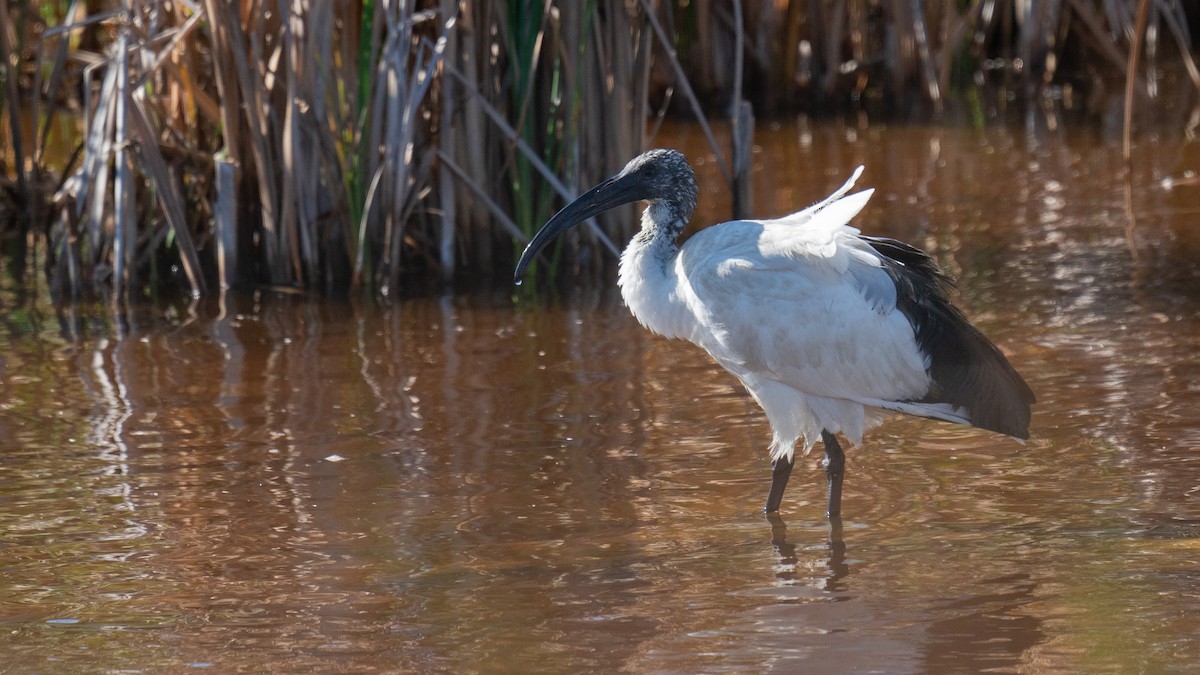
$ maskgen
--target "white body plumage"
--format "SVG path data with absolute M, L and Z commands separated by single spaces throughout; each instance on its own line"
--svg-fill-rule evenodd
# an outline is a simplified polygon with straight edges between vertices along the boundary
M 668 238 L 651 234 L 668 214 L 647 209 L 643 216 L 643 234 L 634 238 L 621 257 L 619 283 L 625 301 L 635 317 L 650 330 L 663 336 L 688 340 L 705 349 L 717 363 L 736 376 L 766 412 L 773 431 L 770 457 L 792 459 L 796 441 L 802 440 L 805 453 L 820 439 L 822 430 L 843 434 L 854 443 L 861 443 L 863 432 L 881 418 L 882 408 L 965 423 L 970 421 L 950 405 L 898 403 L 921 398 L 930 389 L 929 358 L 920 351 L 911 321 L 896 306 L 896 286 L 883 268 L 881 255 L 858 237 L 859 231 L 847 224 L 866 204 L 873 190 L 848 195 L 861 170 L 825 201 L 780 219 L 731 221 L 700 231 L 676 251 Z

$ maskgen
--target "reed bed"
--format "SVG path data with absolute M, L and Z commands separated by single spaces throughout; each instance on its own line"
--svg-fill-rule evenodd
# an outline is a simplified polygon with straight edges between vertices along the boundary
M 54 291 L 62 299 L 101 290 L 117 304 L 177 284 L 197 295 L 224 288 L 269 285 L 345 293 L 360 288 L 386 297 L 434 280 L 476 283 L 507 279 L 519 248 L 557 206 L 643 149 L 657 119 L 669 114 L 700 122 L 734 116 L 735 147 L 723 149 L 708 132 L 718 164 L 747 209 L 746 165 L 755 116 L 865 112 L 876 118 L 961 119 L 984 124 L 1013 108 L 1097 114 L 1082 102 L 1124 92 L 1128 122 L 1136 104 L 1155 105 L 1164 69 L 1182 71 L 1193 106 L 1200 83 L 1195 54 L 1200 8 L 1177 0 L 970 0 L 653 1 L 335 0 L 10 0 L 0 5 L 0 263 L 20 278 L 36 251 Z M 554 269 L 561 275 L 606 276 L 634 220 L 615 216 L 583 229 L 561 247 Z

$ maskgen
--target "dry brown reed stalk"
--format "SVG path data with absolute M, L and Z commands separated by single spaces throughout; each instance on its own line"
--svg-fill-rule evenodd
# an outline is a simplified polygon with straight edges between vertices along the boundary
M 18 2 L 0 4 L 0 117 L 5 123 L 0 130 L 0 263 L 8 262 L 15 277 L 22 278 L 28 262 L 26 246 L 39 223 L 45 222 L 52 195 L 60 188 L 60 178 L 46 165 L 51 154 L 51 130 L 57 127 L 60 114 L 69 100 L 64 96 L 41 96 L 40 91 L 59 92 L 66 83 L 67 46 L 61 40 L 55 50 L 50 47 L 56 42 L 47 39 L 45 19 L 56 15 L 55 8 L 39 7 L 36 3 Z M 75 0 L 65 10 L 69 15 L 79 3 Z M 64 158 L 68 166 L 74 162 L 74 156 Z
M 953 3 L 936 0 L 819 0 L 804 2 L 745 1 L 746 96 L 761 114 L 791 113 L 798 108 L 817 115 L 843 111 L 848 106 L 868 110 L 882 117 L 938 117 L 950 104 L 965 106 L 982 86 L 1015 93 L 1018 106 L 1041 106 L 1047 96 L 1065 87 L 1078 91 L 1077 101 L 1087 100 L 1087 90 L 1112 75 L 1122 76 L 1130 69 L 1126 54 L 1135 34 L 1134 19 L 1139 0 L 1044 0 L 975 0 Z M 673 20 L 681 63 L 712 111 L 731 104 L 732 90 L 722 78 L 708 75 L 728 61 L 735 42 L 736 17 L 729 2 L 691 2 L 675 11 L 681 15 Z M 1147 33 L 1147 40 L 1157 39 L 1160 59 L 1175 58 L 1200 91 L 1200 67 L 1196 63 L 1197 38 L 1189 32 L 1200 16 L 1200 5 L 1170 0 L 1150 2 L 1151 21 L 1161 29 Z M 1146 63 L 1147 74 L 1134 73 L 1148 91 L 1154 84 L 1153 63 Z
M 576 195 L 578 189 L 605 176 L 643 148 L 650 61 L 650 35 L 636 9 L 619 2 L 577 3 L 522 2 L 508 5 L 469 2 L 459 24 L 457 49 L 447 56 L 441 96 L 458 95 L 441 127 L 454 129 L 464 142 L 441 146 L 444 164 L 459 182 L 454 207 L 458 219 L 466 267 L 487 275 L 493 270 L 506 277 L 514 258 L 513 237 L 522 243 L 551 214 L 557 204 Z M 569 269 L 601 275 L 615 257 L 614 239 L 629 237 L 631 218 L 607 220 L 607 228 L 596 224 L 567 242 Z M 497 215 L 502 225 L 507 231 L 495 229 L 491 221 Z
M 104 72 L 95 101 L 87 90 L 84 158 L 75 179 L 67 184 L 71 193 L 58 197 L 59 217 L 51 234 L 50 257 L 58 256 L 58 270 L 67 270 L 71 294 L 80 291 L 81 270 L 95 281 L 107 276 L 114 300 L 126 299 L 139 284 L 138 271 L 153 267 L 142 254 L 157 247 L 142 244 L 172 240 L 180 268 L 195 295 L 204 292 L 205 282 L 184 210 L 185 202 L 178 179 L 163 158 L 172 145 L 157 128 L 158 101 L 147 101 L 169 85 L 171 72 L 160 67 L 166 56 L 199 25 L 195 18 L 186 19 L 145 3 L 115 14 L 119 26 L 116 37 L 101 58 L 93 59 L 85 71 L 85 83 L 98 68 Z M 69 18 L 55 30 L 62 39 L 95 22 L 86 18 L 75 22 Z M 162 218 L 144 226 L 142 213 L 158 213 Z M 78 16 L 78 3 L 73 3 L 67 17 Z
M 1129 52 L 1129 61 L 1130 67 L 1127 73 L 1124 106 L 1124 119 L 1122 141 L 1124 159 L 1128 164 L 1132 159 L 1132 123 L 1136 67 L 1139 62 L 1144 43 L 1149 16 L 1150 0 L 1140 0 L 1136 16 L 1133 38 Z
M 370 180 L 360 222 L 354 269 L 355 284 L 361 282 L 368 257 L 375 270 L 372 285 L 386 295 L 398 285 L 402 268 L 402 244 L 406 237 L 405 228 L 413 212 L 428 193 L 428 181 L 434 154 L 427 146 L 426 98 L 441 63 L 447 42 L 445 32 L 453 27 L 453 16 L 446 22 L 435 42 L 423 38 L 417 30 L 417 22 L 436 21 L 434 13 L 404 15 L 401 3 L 385 3 L 377 14 L 373 35 L 386 35 L 378 50 L 378 64 L 371 91 L 366 96 L 370 122 L 366 130 L 366 148 L 380 152 L 367 151 L 363 172 Z M 418 151 L 418 143 L 426 146 Z
M 1148 30 L 1135 25 L 1138 0 L 978 0 L 950 3 L 933 0 L 744 0 L 638 1 L 340 0 L 62 0 L 46 3 L 11 0 L 0 7 L 0 154 L 0 211 L 26 214 L 15 238 L 23 243 L 41 221 L 34 206 L 53 204 L 58 216 L 43 238 L 52 282 L 64 295 L 101 287 L 122 300 L 177 279 L 195 295 L 218 286 L 269 284 L 341 292 L 357 286 L 387 295 L 423 279 L 505 279 L 522 241 L 560 204 L 643 150 L 652 101 L 698 121 L 728 182 L 747 187 L 753 116 L 800 112 L 868 111 L 871 115 L 913 117 L 967 107 L 967 119 L 984 120 L 980 98 L 1032 110 L 1047 109 L 1051 92 L 1127 77 L 1130 102 L 1153 102 L 1162 66 L 1177 62 L 1200 91 L 1194 44 L 1200 6 L 1171 0 L 1143 2 Z M 627 213 L 607 216 L 565 241 L 557 270 L 599 278 L 610 273 L 616 247 L 636 221 Z M 64 109 L 74 104 L 82 111 L 81 159 L 55 168 L 68 178 L 51 202 L 58 179 L 45 151 Z M 732 153 L 720 147 L 706 117 L 736 114 L 740 131 Z M 1140 64 L 1129 59 L 1135 40 L 1145 41 Z
M 14 182 L 18 197 L 24 200 L 27 196 L 27 181 L 25 155 L 25 135 L 22 131 L 19 116 L 10 112 L 22 105 L 17 79 L 14 75 L 17 70 L 17 33 L 13 31 L 14 23 L 6 4 L 0 4 L 0 63 L 5 71 L 3 99 L 8 108 L 9 136 L 12 155 Z

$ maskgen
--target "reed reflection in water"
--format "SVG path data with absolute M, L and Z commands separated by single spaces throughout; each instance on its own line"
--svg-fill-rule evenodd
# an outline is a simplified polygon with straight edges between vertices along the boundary
M 175 669 L 208 664 L 218 670 L 489 671 L 884 670 L 888 672 L 1186 670 L 1200 660 L 1200 456 L 1196 355 L 1200 342 L 1194 227 L 1200 186 L 1162 186 L 1192 165 L 1189 143 L 1144 152 L 1128 189 L 1115 179 L 1118 150 L 1085 135 L 1033 140 L 994 132 L 786 128 L 763 132 L 756 211 L 775 216 L 823 195 L 850 165 L 867 164 L 863 182 L 879 189 L 858 225 L 929 248 L 959 280 L 964 308 L 1007 351 L 1039 395 L 1032 440 L 1025 446 L 981 432 L 917 420 L 890 421 L 849 452 L 843 531 L 826 523 L 818 457 L 800 461 L 780 519 L 758 513 L 769 476 L 768 427 L 756 405 L 698 349 L 649 336 L 629 317 L 612 288 L 514 307 L 506 287 L 489 296 L 413 300 L 385 308 L 268 292 L 134 313 L 119 327 L 81 309 L 60 328 L 47 304 L 5 291 L 0 356 L 0 569 L 1 658 L 11 668 Z M 659 143 L 685 146 L 703 173 L 713 167 L 682 132 Z M 724 213 L 712 187 L 700 206 L 714 220 Z

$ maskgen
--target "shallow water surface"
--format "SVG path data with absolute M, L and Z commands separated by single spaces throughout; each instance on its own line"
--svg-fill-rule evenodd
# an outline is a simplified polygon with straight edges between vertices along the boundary
M 611 290 L 583 291 L 565 300 L 512 303 L 507 287 L 490 296 L 432 298 L 382 307 L 270 292 L 132 313 L 121 325 L 81 310 L 58 317 L 44 299 L 4 290 L 0 377 L 0 672 L 213 670 L 217 671 L 758 672 L 1191 672 L 1200 657 L 1200 277 L 1195 143 L 1146 142 L 1127 184 L 1115 148 L 1087 135 L 786 127 L 761 130 L 756 201 L 762 215 L 780 215 L 823 197 L 861 162 L 876 193 L 857 223 L 865 232 L 897 236 L 929 249 L 959 280 L 961 306 L 1006 351 L 1040 397 L 1029 443 L 929 421 L 896 418 L 849 451 L 843 526 L 826 523 L 818 452 L 800 460 L 778 519 L 759 513 L 770 479 L 765 418 L 737 383 L 692 346 L 647 335 Z M 702 194 L 700 222 L 712 222 L 727 209 L 714 186 Z M 713 178 L 715 166 L 685 134 L 702 177 Z

